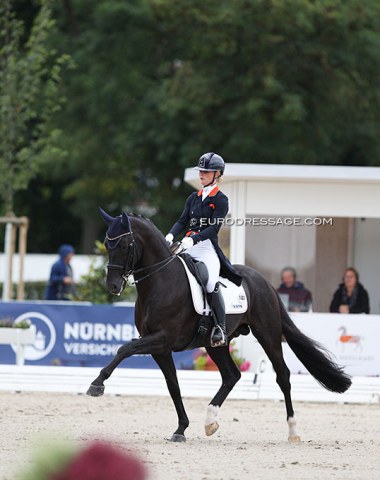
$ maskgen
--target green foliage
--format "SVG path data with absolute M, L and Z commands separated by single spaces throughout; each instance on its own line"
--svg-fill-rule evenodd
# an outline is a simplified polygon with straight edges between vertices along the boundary
M 26 319 L 16 324 L 12 318 L 8 317 L 6 318 L 0 319 L 0 328 L 17 328 L 26 329 L 30 328 L 30 322 Z
M 46 282 L 40 281 L 36 281 L 32 282 L 25 282 L 24 288 L 25 296 L 25 300 L 42 300 L 44 297 L 47 281 Z
M 72 149 L 70 170 L 82 175 L 67 188 L 66 194 L 75 198 L 79 209 L 94 216 L 95 203 L 109 206 L 119 213 L 123 206 L 140 206 L 146 202 L 156 207 L 156 220 L 161 228 L 167 228 L 181 207 L 185 194 L 173 187 L 173 178 L 181 179 L 184 167 L 191 166 L 204 151 L 215 150 L 223 154 L 228 162 L 268 162 L 324 164 L 374 164 L 379 158 L 379 87 L 376 83 L 380 70 L 378 51 L 380 47 L 380 4 L 373 0 L 364 3 L 360 0 L 296 1 L 242 0 L 231 2 L 191 0 L 173 2 L 169 0 L 107 1 L 89 5 L 87 0 L 71 4 L 72 16 L 66 17 L 58 10 L 61 43 L 74 57 L 79 70 L 65 82 L 72 102 L 64 108 L 61 119 L 66 124 L 64 149 Z
M 44 298 L 44 294 L 46 286 L 46 282 L 38 281 L 34 281 L 30 282 L 25 282 L 24 285 L 25 300 L 40 300 Z M 11 297 L 16 299 L 17 291 L 17 284 L 12 284 L 12 293 Z M 3 288 L 3 284 L 0 284 L 0 297 L 2 296 Z
M 21 471 L 18 476 L 19 480 L 46 480 L 60 474 L 62 470 L 72 459 L 77 453 L 77 445 L 62 441 L 58 442 L 55 440 L 43 438 L 45 439 L 40 439 L 33 449 L 33 462 Z
M 347 164 L 370 164 L 379 158 L 379 88 L 374 85 L 375 71 L 379 73 L 380 23 L 380 5 L 377 1 L 362 2 L 358 0 L 338 1 L 268 1 L 204 2 L 192 0 L 188 9 L 184 9 L 184 3 L 160 0 L 159 5 L 160 25 L 178 48 L 179 67 L 164 79 L 154 93 L 156 100 L 155 106 L 160 117 L 160 137 L 164 139 L 166 127 L 183 129 L 177 154 L 183 166 L 196 156 L 196 149 L 203 150 L 214 149 L 223 153 L 227 161 L 275 163 Z M 156 144 L 160 155 L 166 159 L 170 156 L 165 142 Z M 148 130 L 143 122 L 141 129 L 151 132 L 153 127 Z M 172 135 L 171 150 L 176 141 Z
M 105 247 L 101 242 L 96 242 L 95 252 L 99 257 L 93 260 L 90 266 L 89 273 L 81 278 L 80 282 L 76 287 L 76 295 L 75 300 L 88 301 L 98 304 L 112 303 L 116 301 L 134 301 L 136 297 L 136 291 L 134 287 L 128 285 L 120 296 L 116 297 L 108 292 L 106 284 L 106 266 L 108 259 Z
M 52 132 L 63 131 L 57 142 L 67 156 L 54 161 L 44 154 L 44 175 L 52 184 L 58 180 L 63 190 L 63 206 L 84 222 L 83 234 L 96 236 L 99 229 L 97 206 L 101 205 L 112 214 L 119 214 L 123 208 L 149 214 L 162 231 L 166 231 L 178 215 L 190 189 L 182 183 L 183 168 L 194 165 L 201 153 L 212 150 L 220 152 L 227 162 L 352 165 L 380 165 L 380 85 L 380 3 L 376 0 L 236 0 L 232 2 L 224 0 L 136 0 L 129 2 L 122 0 L 79 0 L 54 3 L 55 26 L 50 37 L 49 49 L 71 54 L 76 69 L 62 72 L 65 95 L 69 100 L 50 124 Z M 94 241 L 91 237 L 87 243 L 90 249 Z
M 60 151 L 56 146 L 59 131 L 50 125 L 51 117 L 59 108 L 63 100 L 58 93 L 62 67 L 68 63 L 68 55 L 57 56 L 54 50 L 47 47 L 47 39 L 54 23 L 52 19 L 48 1 L 43 0 L 30 32 L 29 38 L 23 43 L 24 28 L 22 22 L 16 19 L 11 9 L 10 0 L 4 0 L 0 5 L 0 62 L 1 66 L 0 85 L 0 190 L 6 214 L 12 212 L 15 193 L 27 187 L 30 180 L 38 170 L 40 161 L 44 158 L 55 158 Z

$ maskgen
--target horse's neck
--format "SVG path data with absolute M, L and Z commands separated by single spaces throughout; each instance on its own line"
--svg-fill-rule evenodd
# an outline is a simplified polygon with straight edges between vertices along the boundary
M 150 225 L 146 224 L 141 220 L 135 223 L 137 224 L 131 226 L 134 232 L 138 250 L 140 254 L 136 268 L 145 268 L 155 264 L 169 257 L 170 253 L 167 248 Z

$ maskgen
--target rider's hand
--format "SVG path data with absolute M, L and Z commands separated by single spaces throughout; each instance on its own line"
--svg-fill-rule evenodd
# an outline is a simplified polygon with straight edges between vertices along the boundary
M 190 248 L 194 245 L 194 242 L 192 238 L 190 237 L 184 237 L 181 242 L 181 246 L 183 250 L 186 250 Z
M 165 239 L 166 241 L 169 245 L 170 246 L 172 245 L 174 237 L 173 234 L 170 233 L 166 235 Z

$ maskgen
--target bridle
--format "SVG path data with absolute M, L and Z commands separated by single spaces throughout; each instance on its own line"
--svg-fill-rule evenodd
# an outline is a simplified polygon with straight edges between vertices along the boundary
M 116 248 L 122 237 L 129 236 L 131 237 L 131 241 L 128 245 L 128 249 L 125 262 L 122 265 L 109 263 L 107 265 L 107 270 L 117 270 L 121 271 L 121 276 L 125 282 L 128 282 L 128 277 L 133 276 L 134 280 L 129 284 L 135 285 L 145 279 L 162 269 L 172 262 L 176 258 L 175 254 L 168 257 L 163 260 L 151 265 L 135 270 L 136 253 L 137 249 L 132 230 L 129 231 L 112 238 L 106 234 L 106 241 L 117 241 L 112 249 Z M 137 274 L 154 267 L 158 267 L 153 271 L 136 280 L 135 277 Z

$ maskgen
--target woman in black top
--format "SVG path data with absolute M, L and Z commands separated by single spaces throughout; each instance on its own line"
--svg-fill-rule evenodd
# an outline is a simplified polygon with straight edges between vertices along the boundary
M 340 284 L 334 295 L 330 305 L 330 312 L 335 313 L 351 313 L 355 314 L 364 313 L 369 314 L 370 311 L 368 294 L 361 283 L 359 283 L 359 277 L 358 272 L 353 268 L 351 267 L 346 269 L 343 277 L 344 283 Z

